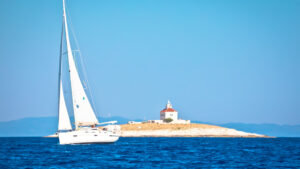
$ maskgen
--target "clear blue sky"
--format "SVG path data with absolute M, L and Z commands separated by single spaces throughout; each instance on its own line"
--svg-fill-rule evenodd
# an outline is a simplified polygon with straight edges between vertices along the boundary
M 169 98 L 181 118 L 210 122 L 236 122 L 259 123 L 300 124 L 300 0 L 243 0 L 228 1 L 218 0 L 127 0 L 68 0 L 68 8 L 82 53 L 87 65 L 87 73 L 98 113 L 102 116 L 119 116 L 134 118 L 158 119 L 160 110 L 164 107 Z M 4 121 L 26 117 L 49 116 L 57 116 L 57 79 L 60 38 L 62 19 L 62 5 L 60 0 L 0 0 L 0 121 Z

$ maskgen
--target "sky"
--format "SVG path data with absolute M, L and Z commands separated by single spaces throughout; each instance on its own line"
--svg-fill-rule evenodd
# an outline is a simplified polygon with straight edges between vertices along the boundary
M 285 1 L 281 0 L 152 0 L 67 0 L 68 12 L 72 21 L 72 27 L 76 35 L 86 65 L 87 75 L 98 115 L 105 117 L 110 116 L 120 116 L 131 119 L 159 119 L 159 114 L 169 99 L 179 114 L 179 118 L 208 122 L 226 123 L 231 122 L 256 123 L 300 124 L 300 1 L 296 0 Z M 62 2 L 58 0 L 0 0 L 0 122 L 28 117 L 57 116 L 57 87 L 62 16 Z

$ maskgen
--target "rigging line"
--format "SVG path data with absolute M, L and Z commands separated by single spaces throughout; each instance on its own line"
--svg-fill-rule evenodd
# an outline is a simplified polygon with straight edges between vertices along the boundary
M 94 110 L 98 117 L 100 117 L 96 109 L 95 103 L 93 97 L 90 87 L 87 87 L 91 85 L 90 84 L 87 77 L 87 70 L 86 65 L 81 53 L 79 46 L 79 44 L 76 37 L 75 32 L 73 29 L 72 21 L 69 13 L 68 7 L 66 7 L 66 13 L 68 13 L 67 18 L 68 16 L 69 22 L 69 26 L 71 29 L 72 34 L 71 32 L 71 34 L 74 39 L 77 50 L 75 51 L 78 51 L 80 60 L 82 64 L 80 65 L 82 65 L 82 69 L 84 77 L 85 77 L 86 85 L 85 85 L 91 97 L 90 98 L 92 102 L 92 106 Z
M 62 55 L 63 45 L 63 36 L 64 22 L 62 25 L 61 40 L 60 48 L 59 63 L 59 70 L 58 75 L 59 73 L 58 80 L 58 117 L 60 113 L 60 91 L 61 93 L 60 89 L 61 85 L 60 87 L 61 83 L 62 67 L 62 57 L 63 53 Z M 59 131 L 59 126 L 58 129 Z
M 78 50 L 75 51 L 78 51 L 80 60 L 83 73 L 83 76 L 84 74 L 86 84 L 84 84 L 88 91 L 91 97 L 90 97 L 92 104 L 92 106 L 96 114 L 99 116 L 98 112 L 97 112 L 94 100 L 93 95 L 91 91 L 91 88 L 87 86 L 90 86 L 89 79 L 88 81 L 87 74 L 87 69 L 85 61 L 82 56 L 81 51 L 80 51 L 78 42 L 76 37 L 75 34 L 74 30 L 73 29 L 72 22 L 69 18 L 71 30 L 73 38 L 74 38 L 75 44 Z
M 72 50 L 72 52 L 79 52 L 81 50 Z M 63 55 L 68 54 L 68 52 L 66 51 L 62 53 Z

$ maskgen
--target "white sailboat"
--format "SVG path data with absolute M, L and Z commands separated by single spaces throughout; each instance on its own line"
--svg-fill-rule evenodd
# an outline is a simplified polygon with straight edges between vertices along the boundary
M 120 127 L 117 125 L 113 125 L 116 121 L 111 122 L 99 123 L 97 119 L 93 109 L 84 89 L 74 60 L 73 53 L 70 42 L 67 19 L 66 13 L 65 0 L 63 0 L 63 26 L 61 42 L 60 58 L 59 79 L 59 103 L 58 107 L 59 115 L 58 130 L 59 144 L 73 144 L 96 143 L 111 143 L 117 141 L 119 138 L 119 133 Z M 72 129 L 71 121 L 69 115 L 64 94 L 63 90 L 64 86 L 62 72 L 62 59 L 65 55 L 68 61 L 69 73 L 68 79 L 64 79 L 70 81 L 70 85 L 72 97 L 71 96 L 72 101 L 75 123 L 75 129 Z M 66 51 L 63 51 L 64 38 L 66 45 Z M 102 124 L 111 124 L 103 127 L 95 127 Z

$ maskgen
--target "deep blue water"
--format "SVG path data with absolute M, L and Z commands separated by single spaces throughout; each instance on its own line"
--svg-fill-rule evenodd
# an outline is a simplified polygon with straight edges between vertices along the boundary
M 58 138 L 42 138 L 36 137 L 30 138 L 19 137 L 15 138 L 0 138 L 0 168 L 300 168 L 300 138 L 122 138 L 117 142 L 113 144 L 68 145 L 58 145 Z

